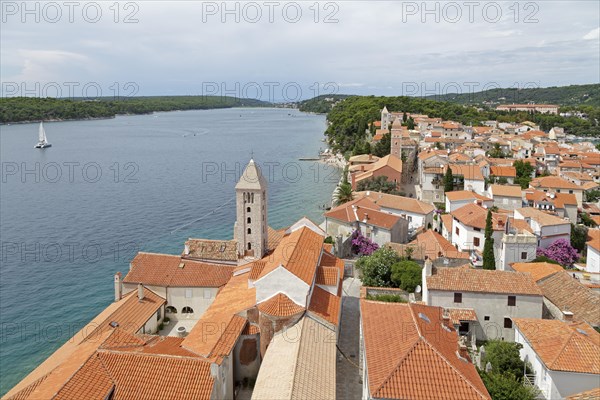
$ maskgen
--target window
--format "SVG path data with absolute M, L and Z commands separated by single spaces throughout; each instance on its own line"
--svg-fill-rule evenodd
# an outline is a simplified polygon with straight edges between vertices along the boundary
M 177 309 L 175 307 L 171 306 L 167 306 L 165 310 L 167 315 L 168 314 L 172 313 L 175 314 L 177 313 Z
M 522 260 L 526 260 L 527 258 L 527 252 L 521 252 L 521 258 Z
M 489 321 L 490 320 L 490 316 L 484 316 L 484 321 Z
M 247 223 L 251 223 L 251 217 L 247 217 Z
M 479 228 L 474 228 L 474 231 L 480 232 L 482 230 Z
M 194 312 L 192 308 L 188 306 L 185 306 L 184 308 L 183 306 L 182 313 L 186 314 L 190 314 Z
M 185 298 L 192 298 L 192 289 L 190 288 L 186 288 L 185 291 Z
M 504 318 L 504 328 L 512 329 L 512 320 L 509 318 Z
M 462 293 L 454 293 L 454 303 L 462 303 Z
M 508 296 L 508 306 L 516 306 L 516 296 Z
M 569 190 L 569 194 L 573 194 L 573 190 Z
M 251 244 L 249 241 L 247 244 L 247 249 L 250 250 L 252 249 Z
M 251 228 L 248 228 L 247 231 L 248 234 L 251 234 Z
M 251 212 L 251 208 L 249 207 L 247 207 L 247 212 Z
M 457 226 L 455 229 L 455 234 L 459 235 L 457 234 L 459 234 L 459 229 Z
M 481 246 L 480 245 L 480 238 L 475 237 L 473 240 L 473 243 L 475 247 Z
M 161 309 L 160 307 L 157 311 L 157 321 L 160 321 L 161 317 Z

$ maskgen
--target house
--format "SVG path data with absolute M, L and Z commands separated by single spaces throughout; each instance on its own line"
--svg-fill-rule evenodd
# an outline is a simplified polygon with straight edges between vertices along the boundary
M 534 260 L 537 255 L 537 238 L 533 233 L 532 229 L 525 221 L 512 218 L 508 218 L 504 232 L 502 234 L 502 238 L 500 243 L 494 242 L 495 252 L 499 252 L 499 258 L 496 258 L 496 269 L 501 270 L 510 270 L 510 264 L 517 262 L 526 262 Z M 501 248 L 497 249 L 498 245 Z
M 420 261 L 431 260 L 435 266 L 449 266 L 470 265 L 470 256 L 468 252 L 459 252 L 451 243 L 438 233 L 432 230 L 428 230 L 416 236 L 415 240 L 407 244 L 389 243 L 386 245 L 394 250 L 401 257 L 406 257 L 409 252 L 412 259 Z
M 523 204 L 521 188 L 519 185 L 509 185 L 491 184 L 488 189 L 489 196 L 493 199 L 494 206 L 502 209 L 509 210 L 513 210 L 517 208 L 521 208 Z
M 374 163 L 365 165 L 361 165 L 362 169 L 351 174 L 352 187 L 355 191 L 360 182 L 368 179 L 372 179 L 385 176 L 389 182 L 392 182 L 398 185 L 400 184 L 402 175 L 402 159 L 390 154 L 380 159 Z
M 492 165 L 490 168 L 490 175 L 498 179 L 502 179 L 502 178 L 506 180 L 508 184 L 514 184 L 514 180 L 516 177 L 516 168 L 512 166 L 496 166 Z
M 417 164 L 419 180 L 420 185 L 417 188 L 417 198 L 422 201 L 429 202 L 441 202 L 444 198 L 443 175 L 443 171 L 442 167 L 448 163 L 448 152 L 443 150 L 426 150 L 419 153 L 417 157 Z
M 469 357 L 466 347 L 459 345 L 457 332 L 443 315 L 443 310 L 439 307 L 432 307 L 411 303 L 407 304 L 379 302 L 361 299 L 360 304 L 361 323 L 360 350 L 360 361 L 363 377 L 363 399 L 441 399 L 482 400 L 491 398 Z
M 427 305 L 443 307 L 447 309 L 453 309 L 472 310 L 477 320 L 462 321 L 459 329 L 459 333 L 481 340 L 489 340 L 496 339 L 514 342 L 514 335 L 513 318 L 541 318 L 543 310 L 543 298 L 541 290 L 535 283 L 530 274 L 505 271 L 476 269 L 470 268 L 432 268 L 432 263 L 426 263 L 423 269 L 423 300 Z
M 547 176 L 533 179 L 530 183 L 530 187 L 545 192 L 565 193 L 574 194 L 577 200 L 578 207 L 582 207 L 583 195 L 584 189 L 563 178 L 555 176 Z
M 174 321 L 183 320 L 197 320 L 214 300 L 220 288 L 228 282 L 232 275 L 234 266 L 214 264 L 183 259 L 179 256 L 173 255 L 139 252 L 130 263 L 130 270 L 122 281 L 123 293 L 127 293 L 137 289 L 140 283 L 167 300 L 166 315 Z M 115 285 L 119 285 L 120 274 L 116 274 L 115 279 Z M 234 245 L 234 257 L 236 248 Z
M 449 167 L 452 171 L 454 182 L 454 187 L 458 190 L 464 190 L 473 191 L 484 196 L 485 188 L 485 178 L 482 169 L 479 165 L 471 164 L 461 165 L 463 164 L 448 164 L 444 169 L 444 175 Z
M 544 318 L 552 318 L 562 320 L 566 320 L 573 319 L 579 321 L 583 321 L 595 327 L 600 326 L 600 315 L 598 311 L 600 308 L 600 293 L 594 291 L 582 284 L 568 272 L 563 269 L 553 264 L 543 263 L 515 263 L 511 266 L 513 270 L 525 273 L 530 273 L 536 281 L 544 296 Z
M 476 193 L 472 191 L 461 190 L 459 191 L 454 191 L 446 192 L 445 209 L 446 212 L 451 212 L 457 210 L 465 205 L 475 203 L 485 207 L 491 208 L 494 204 L 493 199 Z
M 514 218 L 524 220 L 529 224 L 534 234 L 538 239 L 538 247 L 545 249 L 546 248 L 557 240 L 561 239 L 570 240 L 571 226 L 571 221 L 551 215 L 532 207 L 514 209 Z
M 500 105 L 496 107 L 496 111 L 505 111 L 509 112 L 524 111 L 529 113 L 538 112 L 544 114 L 558 114 L 558 105 L 546 104 L 511 104 L 509 105 Z
M 351 236 L 354 231 L 358 230 L 366 237 L 381 246 L 388 242 L 405 243 L 408 241 L 408 229 L 409 223 L 407 219 L 397 215 L 382 210 L 382 207 L 377 204 L 367 197 L 358 198 L 334 208 L 324 214 L 325 218 L 325 230 L 328 236 L 337 237 L 341 237 L 344 241 Z
M 470 252 L 473 264 L 477 266 L 483 265 L 483 253 L 485 238 L 484 238 L 487 214 L 487 210 L 480 206 L 475 204 L 468 204 L 450 213 L 453 218 L 452 238 L 451 241 L 459 251 Z M 496 260 L 499 259 L 498 249 L 502 239 L 502 235 L 506 228 L 505 226 L 508 218 L 506 214 L 492 213 L 492 224 L 494 244 L 494 251 Z
M 569 396 L 565 399 L 570 400 L 597 400 L 600 396 L 600 387 L 587 391 L 577 393 Z
M 428 229 L 433 223 L 433 216 L 435 208 L 432 204 L 423 202 L 413 198 L 371 191 L 365 192 L 355 192 L 355 198 L 365 197 L 370 199 L 376 204 L 381 207 L 381 211 L 401 216 L 409 221 L 409 235 L 420 229 Z
M 600 229 L 589 229 L 588 232 L 588 241 L 586 244 L 587 248 L 586 261 L 586 273 L 593 275 L 596 279 L 592 280 L 598 281 L 600 277 Z
M 596 389 L 600 380 L 600 334 L 587 324 L 582 322 L 567 322 L 555 320 L 516 318 L 515 323 L 516 330 L 515 341 L 523 346 L 520 352 L 521 358 L 532 366 L 533 374 L 524 377 L 537 388 L 545 399 L 559 399 L 584 391 Z
M 559 193 L 552 191 L 545 192 L 530 188 L 525 190 L 525 199 L 528 205 L 542 211 L 550 212 L 561 218 L 567 218 L 574 223 L 577 221 L 577 215 L 578 211 L 577 200 L 574 194 L 563 193 Z

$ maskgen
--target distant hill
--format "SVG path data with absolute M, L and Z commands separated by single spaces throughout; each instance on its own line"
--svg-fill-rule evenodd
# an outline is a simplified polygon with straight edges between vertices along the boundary
M 77 99 L 43 98 L 24 97 L 0 98 L 0 123 L 32 122 L 37 121 L 60 120 L 71 120 L 101 118 L 110 118 L 120 114 L 145 114 L 160 111 L 193 110 L 239 107 L 270 107 L 273 103 L 252 99 L 244 99 L 220 96 L 153 96 L 149 97 L 133 97 L 116 100 L 112 98 L 100 98 L 91 100 Z
M 327 113 L 340 101 L 350 97 L 350 95 L 335 94 L 337 95 L 321 95 L 308 100 L 305 100 L 298 103 L 298 107 L 300 111 L 305 112 L 310 112 L 323 114 Z
M 556 104 L 562 106 L 585 106 L 600 107 L 600 84 L 588 84 L 586 85 L 576 85 L 557 87 L 522 89 L 507 88 L 503 89 L 492 89 L 480 92 L 459 94 L 453 93 L 442 95 L 436 95 L 426 96 L 426 98 L 431 100 L 452 102 L 460 104 L 481 105 L 488 103 L 492 106 L 499 104 L 526 103 L 530 102 L 537 103 Z

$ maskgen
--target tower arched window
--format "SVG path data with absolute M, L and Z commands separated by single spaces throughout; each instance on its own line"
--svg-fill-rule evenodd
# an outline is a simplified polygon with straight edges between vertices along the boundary
M 248 242 L 247 245 L 247 249 L 249 250 L 253 249 L 250 247 L 252 247 L 250 242 Z
M 251 217 L 247 217 L 247 223 L 251 223 Z
M 251 232 L 251 228 L 248 228 L 247 231 L 248 235 L 249 234 L 253 233 Z
M 250 194 L 251 198 L 251 201 L 249 202 L 254 203 L 254 193 L 252 193 Z
M 247 212 L 250 213 L 251 212 L 251 208 L 249 207 L 247 207 Z
M 182 313 L 185 314 L 189 314 L 194 313 L 193 309 L 191 307 L 187 306 L 185 306 L 184 308 L 183 306 Z
M 175 307 L 171 306 L 167 306 L 165 310 L 167 314 L 171 314 L 169 313 L 175 314 L 177 313 L 177 309 Z

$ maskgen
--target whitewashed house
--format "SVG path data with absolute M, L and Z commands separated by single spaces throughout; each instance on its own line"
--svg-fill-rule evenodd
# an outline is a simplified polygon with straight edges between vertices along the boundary
M 459 333 L 470 336 L 474 336 L 477 340 L 489 340 L 496 339 L 514 342 L 515 335 L 513 323 L 513 318 L 541 318 L 543 310 L 543 296 L 530 274 L 505 271 L 474 269 L 470 268 L 432 268 L 432 263 L 428 262 L 423 269 L 423 301 L 428 305 L 444 307 L 449 310 L 459 310 L 468 317 L 460 321 Z
M 538 240 L 538 247 L 545 249 L 557 240 L 561 239 L 570 240 L 571 224 L 569 220 L 557 217 L 546 213 L 531 207 L 514 209 L 514 218 L 524 220 L 529 224 Z
M 456 210 L 468 204 L 476 203 L 477 204 L 489 208 L 494 206 L 493 199 L 476 193 L 472 191 L 460 190 L 462 191 L 452 191 L 445 194 L 446 199 L 445 202 L 445 208 L 446 212 L 451 212 Z
M 565 322 L 557 320 L 537 319 L 524 319 L 518 318 L 514 320 L 515 326 L 515 342 L 524 345 L 520 352 L 521 358 L 532 366 L 533 373 L 525 376 L 526 381 L 534 385 L 538 388 L 545 399 L 559 399 L 598 387 L 600 383 L 600 334 L 589 325 L 583 322 Z
M 521 187 L 518 185 L 509 185 L 491 184 L 488 189 L 489 196 L 493 198 L 494 207 L 495 206 L 501 209 L 509 210 L 513 210 L 517 208 L 522 208 L 523 204 Z

